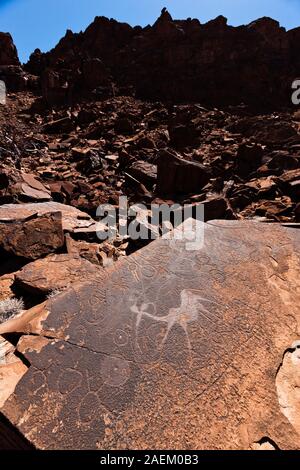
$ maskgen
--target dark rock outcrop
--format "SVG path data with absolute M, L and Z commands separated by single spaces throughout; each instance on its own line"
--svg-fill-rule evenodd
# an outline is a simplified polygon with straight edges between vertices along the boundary
M 135 27 L 99 16 L 85 31 L 75 35 L 70 30 L 54 49 L 45 55 L 38 50 L 34 52 L 26 66 L 26 70 L 41 77 L 44 96 L 49 105 L 75 102 L 80 98 L 89 96 L 93 89 L 99 97 L 119 93 L 136 94 L 142 98 L 184 101 L 199 101 L 211 104 L 224 105 L 243 103 L 275 107 L 290 104 L 290 86 L 299 73 L 300 62 L 295 46 L 300 33 L 298 29 L 287 31 L 271 18 L 262 18 L 247 25 L 236 27 L 228 26 L 226 18 L 221 16 L 203 25 L 197 19 L 173 20 L 170 14 L 164 9 L 161 15 L 152 27 Z
M 13 40 L 10 34 L 0 32 L 0 80 L 4 81 L 8 90 L 11 91 L 19 91 L 25 89 L 26 85 L 25 75 L 20 63 L 18 56 L 17 50 L 13 42 Z
M 208 183 L 210 177 L 210 173 L 208 168 L 201 164 L 184 160 L 168 152 L 162 151 L 158 159 L 158 184 L 157 193 L 165 195 L 183 194 L 196 193 L 200 193 L 201 189 Z
M 0 45 L 1 43 L 0 52 L 0 66 L 19 66 L 20 64 L 18 57 L 17 50 L 13 42 L 13 40 L 10 34 L 8 33 L 0 33 Z
M 246 25 L 235 27 L 229 26 L 225 17 L 221 16 L 203 25 L 196 19 L 176 20 L 164 9 L 153 26 L 135 27 L 103 17 L 96 17 L 93 23 L 84 32 L 74 33 L 69 30 L 54 49 L 45 54 L 36 48 L 23 70 L 20 64 L 11 36 L 6 33 L 0 33 L 0 79 L 5 79 L 9 90 L 16 91 L 39 86 L 47 105 L 73 104 L 84 98 L 103 99 L 119 94 L 136 95 L 141 98 L 178 101 L 192 101 L 221 106 L 246 103 L 258 108 L 290 106 L 291 84 L 299 75 L 300 61 L 296 45 L 300 37 L 300 27 L 287 31 L 276 21 L 265 17 Z

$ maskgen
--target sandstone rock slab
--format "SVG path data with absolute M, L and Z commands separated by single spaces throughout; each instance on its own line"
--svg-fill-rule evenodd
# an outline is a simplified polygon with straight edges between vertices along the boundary
M 299 273 L 300 233 L 299 229 L 252 222 L 213 222 L 198 225 L 204 232 L 204 245 L 196 251 L 188 249 L 187 240 L 159 240 L 126 259 L 112 270 L 101 272 L 101 280 L 78 284 L 27 315 L 30 320 L 30 330 L 35 332 L 34 321 L 36 316 L 36 332 L 56 340 L 38 352 L 24 353 L 31 366 L 0 411 L 32 443 L 39 449 L 192 449 L 252 449 L 267 441 L 282 449 L 300 449 L 297 420 L 298 408 L 294 406 L 296 394 L 291 397 L 293 416 L 283 413 L 283 407 L 288 401 L 282 399 L 284 381 L 298 384 L 298 371 L 292 382 L 289 351 L 294 350 L 299 337 L 300 305 Z M 0 335 L 11 329 L 24 331 L 24 323 L 11 321 L 0 329 Z M 287 362 L 287 369 L 278 375 Z
M 0 196 L 6 203 L 8 198 L 10 202 L 24 201 L 23 202 L 35 202 L 51 201 L 51 191 L 45 187 L 45 185 L 38 181 L 34 175 L 29 173 L 25 173 L 11 168 L 6 167 L 0 169 Z
M 30 217 L 36 214 L 40 216 L 46 214 L 46 213 L 61 212 L 62 218 L 63 230 L 67 232 L 84 231 L 85 229 L 91 231 L 91 230 L 96 231 L 96 222 L 87 214 L 79 210 L 74 207 L 54 202 L 44 202 L 46 203 L 26 204 L 7 204 L 0 206 L 0 222 L 3 221 L 8 222 L 21 220 L 25 218 Z
M 18 287 L 26 291 L 36 294 L 47 294 L 56 291 L 64 290 L 76 281 L 83 281 L 96 279 L 101 269 L 80 256 L 75 257 L 71 255 L 63 254 L 58 255 L 53 255 L 43 259 L 37 260 L 24 266 L 15 276 L 15 280 Z

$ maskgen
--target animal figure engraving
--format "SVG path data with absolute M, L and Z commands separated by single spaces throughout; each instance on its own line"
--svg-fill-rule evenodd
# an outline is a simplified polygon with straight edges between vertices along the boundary
M 136 301 L 130 310 L 137 315 L 136 324 L 136 328 L 137 332 L 143 318 L 146 317 L 158 322 L 164 323 L 167 325 L 167 329 L 162 341 L 160 347 L 164 346 L 172 329 L 175 325 L 179 325 L 184 331 L 187 339 L 188 347 L 191 351 L 192 348 L 188 330 L 188 326 L 189 324 L 197 321 L 201 316 L 210 322 L 216 321 L 216 314 L 207 309 L 205 305 L 207 303 L 218 305 L 217 303 L 201 296 L 194 290 L 185 289 L 181 293 L 181 304 L 179 307 L 170 309 L 168 314 L 164 316 L 156 316 L 157 310 L 155 303 L 148 303 L 144 302 L 139 307 Z

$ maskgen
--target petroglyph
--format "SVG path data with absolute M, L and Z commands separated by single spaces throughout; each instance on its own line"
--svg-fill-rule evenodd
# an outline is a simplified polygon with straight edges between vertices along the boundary
M 198 321 L 201 316 L 210 322 L 216 321 L 215 314 L 207 308 L 205 307 L 205 303 L 218 305 L 217 303 L 201 296 L 197 291 L 186 289 L 180 293 L 181 301 L 181 305 L 177 308 L 171 308 L 166 316 L 157 316 L 157 306 L 153 303 L 142 303 L 139 308 L 137 301 L 131 308 L 131 311 L 137 314 L 136 325 L 136 329 L 137 333 L 143 317 L 149 318 L 157 322 L 165 323 L 167 327 L 167 330 L 160 345 L 161 349 L 167 341 L 169 335 L 174 326 L 179 325 L 184 331 L 186 337 L 189 350 L 193 349 L 192 348 L 191 342 L 188 329 L 188 324 Z M 150 309 L 154 313 L 149 313 Z
M 105 383 L 113 387 L 119 387 L 125 384 L 129 378 L 131 373 L 129 362 L 124 359 L 113 357 L 105 357 L 101 365 L 101 375 Z
M 203 253 L 189 253 L 180 242 L 173 247 L 166 247 L 164 240 L 158 240 L 130 257 L 130 270 L 126 261 L 107 273 L 103 282 L 96 281 L 74 285 L 70 290 L 28 313 L 31 334 L 59 335 L 61 341 L 46 345 L 40 352 L 28 351 L 22 353 L 31 365 L 1 408 L 1 413 L 28 439 L 39 449 L 122 449 L 127 448 L 268 449 L 298 449 L 300 440 L 299 392 L 300 388 L 300 351 L 293 342 L 298 338 L 298 263 L 299 231 L 248 222 L 235 222 L 232 230 L 226 229 L 226 250 L 222 243 L 224 232 L 214 225 L 208 226 Z M 242 242 L 243 246 L 237 263 L 235 251 Z M 270 261 L 270 250 L 279 264 L 274 266 Z M 284 282 L 272 276 L 278 269 Z M 297 248 L 294 259 L 290 256 L 294 244 Z M 259 255 L 252 261 L 255 245 Z M 24 326 L 18 322 L 18 331 L 24 332 Z M 38 314 L 39 322 L 30 320 Z

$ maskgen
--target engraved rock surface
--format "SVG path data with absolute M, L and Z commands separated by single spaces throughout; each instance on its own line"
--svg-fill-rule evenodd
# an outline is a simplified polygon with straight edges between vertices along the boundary
M 296 228 L 252 222 L 226 222 L 214 221 L 204 225 L 204 246 L 198 250 L 187 250 L 187 240 L 159 240 L 124 260 L 111 270 L 101 271 L 101 280 L 77 284 L 32 312 L 30 332 L 34 333 L 34 315 L 39 317 L 38 334 L 54 340 L 38 352 L 22 352 L 31 365 L 0 412 L 38 449 L 244 449 L 263 448 L 300 449 L 300 438 L 297 411 L 299 401 L 293 385 L 299 383 L 297 343 L 299 339 L 300 303 L 300 231 Z M 14 327 L 12 322 L 2 325 L 0 335 Z M 16 329 L 26 330 L 22 322 L 14 321 Z M 283 407 L 291 403 L 291 413 L 285 413 Z

